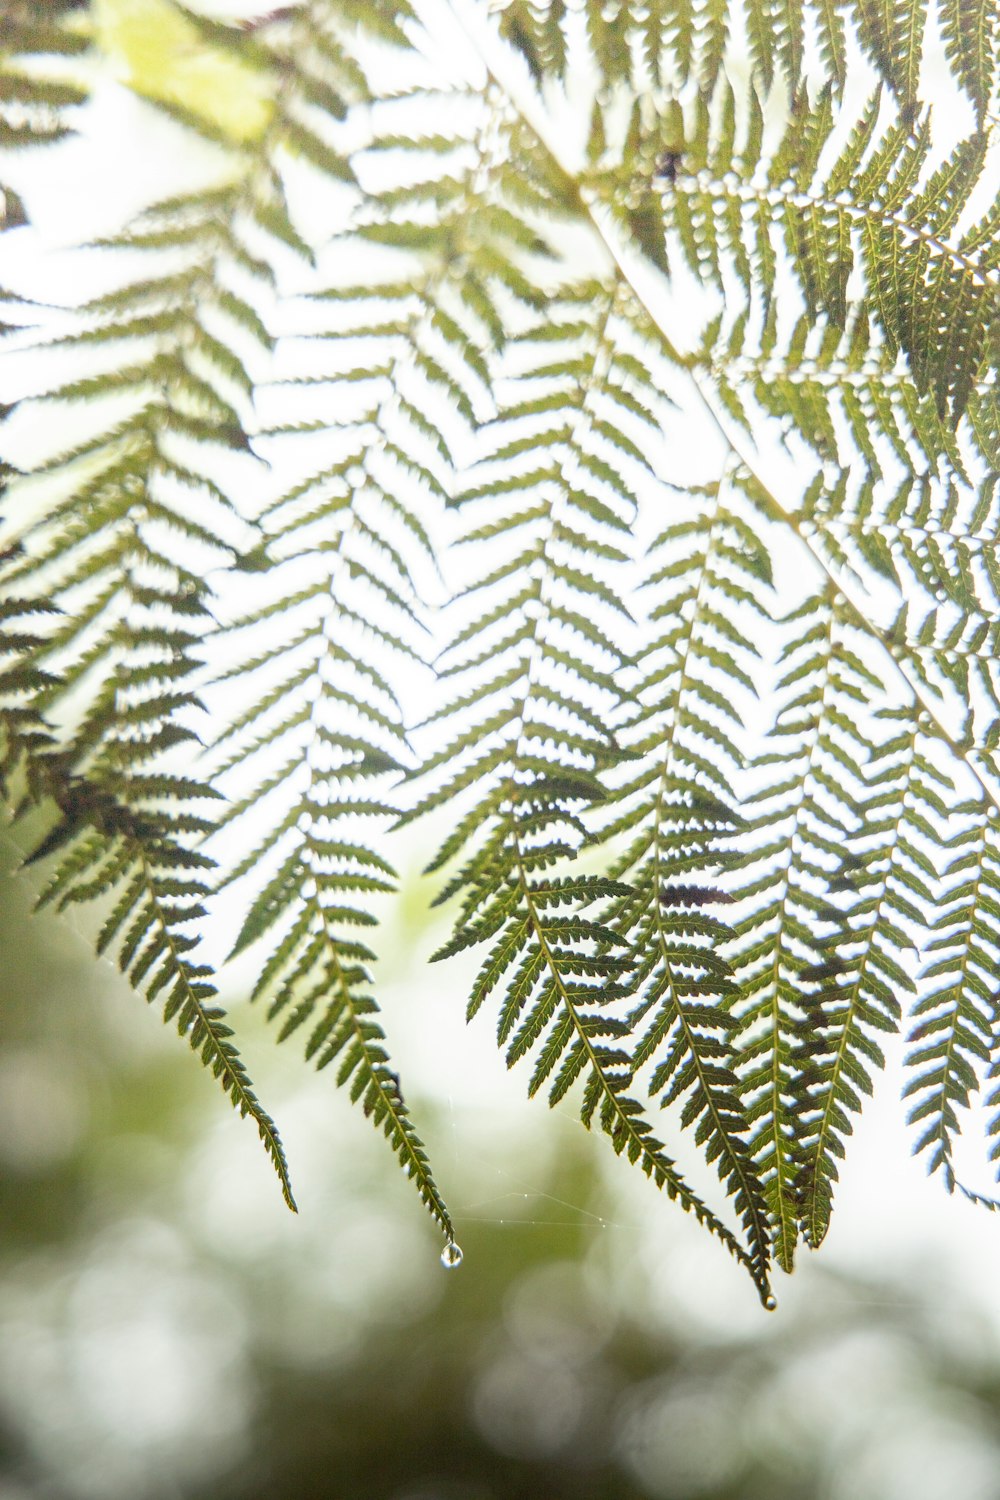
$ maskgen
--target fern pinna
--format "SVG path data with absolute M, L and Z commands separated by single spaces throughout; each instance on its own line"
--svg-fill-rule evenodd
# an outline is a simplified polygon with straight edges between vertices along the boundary
M 10 369 L 22 380 L 5 450 L 0 770 L 47 903 L 98 903 L 98 945 L 174 1023 L 260 1132 L 291 1202 L 284 1151 L 239 1058 L 199 936 L 223 887 L 244 903 L 228 948 L 257 962 L 253 995 L 382 1129 L 457 1261 L 456 1230 L 395 1071 L 375 998 L 378 909 L 394 889 L 393 823 L 447 819 L 431 869 L 455 927 L 437 957 L 481 949 L 466 1012 L 493 1011 L 507 1063 L 529 1062 L 529 1090 L 576 1112 L 724 1243 L 771 1305 L 770 1269 L 826 1235 L 848 1136 L 892 1045 L 906 1053 L 916 1148 L 952 1188 L 992 1203 L 990 1185 L 963 1178 L 955 1149 L 964 1113 L 998 1105 L 995 970 L 1000 953 L 1000 680 L 997 673 L 1000 284 L 996 4 L 870 7 L 703 0 L 565 6 L 561 0 L 444 0 L 462 50 L 443 62 L 439 8 L 411 0 L 306 0 L 245 22 L 214 20 L 176 1 L 177 26 L 246 81 L 252 121 L 167 75 L 133 85 L 178 133 L 197 132 L 213 160 L 199 187 L 161 196 L 97 247 L 107 288 L 61 310 L 8 283 Z M 54 150 L 101 79 L 106 36 L 80 8 L 14 6 L 0 42 L 2 146 Z M 12 154 L 3 223 L 13 237 L 31 217 L 31 193 Z M 933 73 L 950 78 L 949 110 L 931 110 Z

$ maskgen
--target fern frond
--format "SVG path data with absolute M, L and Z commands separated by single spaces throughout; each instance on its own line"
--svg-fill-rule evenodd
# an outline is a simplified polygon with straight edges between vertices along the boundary
M 173 1021 L 243 1117 L 251 1116 L 275 1168 L 288 1206 L 295 1209 L 284 1151 L 276 1127 L 257 1098 L 216 997 L 210 969 L 191 956 L 199 941 L 184 929 L 208 915 L 203 902 L 209 890 L 204 877 L 213 862 L 191 847 L 191 836 L 202 836 L 212 826 L 195 807 L 216 792 L 164 767 L 164 757 L 186 734 L 170 721 L 175 695 L 144 698 L 129 691 L 128 659 L 141 657 L 148 643 L 139 638 L 122 652 L 120 669 L 72 752 L 58 747 L 56 736 L 40 717 L 4 714 L 5 781 L 9 774 L 11 751 L 18 752 L 25 788 L 20 810 L 28 803 L 56 809 L 58 821 L 31 853 L 30 862 L 59 857 L 38 899 L 64 910 L 73 904 L 101 901 L 107 913 L 97 941 L 97 953 L 116 949 L 120 970 L 148 1001 L 161 1000 L 165 1021 Z M 30 613 L 22 601 L 13 600 L 10 613 L 15 616 Z M 30 669 L 4 688 L 22 688 Z M 22 636 L 17 649 L 30 650 L 37 642 Z
M 718 329 L 709 331 L 714 369 L 738 406 L 742 426 L 756 419 L 755 407 L 784 422 L 787 442 L 811 449 L 818 463 L 799 500 L 794 524 L 832 578 L 852 576 L 873 593 L 895 595 L 894 615 L 870 622 L 871 634 L 897 663 L 926 708 L 940 718 L 941 697 L 952 699 L 948 713 L 954 750 L 988 771 L 992 761 L 992 728 L 1000 709 L 992 659 L 1000 600 L 995 555 L 996 511 L 989 418 L 991 388 L 985 384 L 976 391 L 972 417 L 956 435 L 943 426 L 909 379 L 890 369 L 877 350 L 853 361 L 843 339 L 827 338 L 817 354 L 731 356 Z
M 995 979 L 999 934 L 997 893 L 1000 874 L 997 810 L 988 804 L 953 804 L 937 837 L 938 853 L 950 858 L 939 875 L 941 884 L 928 925 L 930 936 L 923 946 L 924 963 L 908 1041 L 911 1048 L 906 1061 L 916 1072 L 904 1089 L 904 1097 L 914 1100 L 907 1119 L 921 1128 L 915 1152 L 929 1152 L 929 1171 L 942 1170 L 950 1192 L 958 1183 L 952 1158 L 953 1142 L 960 1128 L 958 1111 L 966 1108 L 988 1074 L 994 1049 Z
M 206 916 L 204 872 L 212 863 L 190 845 L 212 827 L 195 808 L 201 799 L 218 794 L 171 768 L 171 753 L 195 736 L 177 717 L 198 704 L 184 679 L 193 673 L 191 629 L 161 624 L 175 604 L 166 567 L 157 574 L 135 531 L 129 527 L 120 547 L 98 555 L 98 572 L 112 573 L 112 585 L 101 589 L 94 623 L 101 635 L 82 658 L 85 671 L 59 670 L 59 663 L 74 641 L 74 630 L 50 601 L 31 595 L 44 561 L 29 568 L 19 547 L 7 559 L 29 593 L 7 596 L 3 612 L 8 620 L 57 619 L 47 630 L 3 632 L 15 658 L 3 678 L 3 776 L 23 787 L 18 810 L 34 805 L 57 810 L 56 824 L 31 857 L 60 856 L 41 898 L 63 909 L 73 902 L 113 902 L 98 941 L 98 952 L 116 944 L 121 970 L 148 1000 L 161 999 L 165 1021 L 171 1019 L 241 1113 L 254 1119 L 290 1207 L 294 1208 L 284 1153 L 274 1123 L 258 1101 L 216 999 L 209 969 L 190 955 L 198 943 L 184 928 Z M 91 683 L 96 675 L 99 684 L 84 713 L 71 729 L 48 722 L 39 707 L 60 708 L 75 680 Z M 203 604 L 180 589 L 179 610 L 186 627 L 204 618 Z M 55 671 L 39 665 L 55 656 Z M 92 570 L 84 569 L 83 584 L 91 582 Z
M 0 42 L 0 144 L 6 150 L 56 143 L 72 128 L 70 110 L 86 101 L 88 91 L 70 61 L 87 50 L 86 38 L 70 26 L 54 7 L 42 8 L 16 0 L 5 6 Z
M 998 56 L 1000 50 L 995 11 L 987 0 L 944 0 L 939 13 L 946 54 L 952 72 L 974 105 L 979 125 L 981 129 L 996 91 Z
M 747 1267 L 767 1297 L 766 1270 L 759 1249 L 749 1254 L 683 1180 L 646 1120 L 631 1089 L 636 1065 L 629 1048 L 627 941 L 592 906 L 629 896 L 621 882 L 570 873 L 577 853 L 589 840 L 584 816 L 607 796 L 601 777 L 622 754 L 607 722 L 618 698 L 612 674 L 626 659 L 616 641 L 624 614 L 612 581 L 628 557 L 614 539 L 628 527 L 637 477 L 646 464 L 642 449 L 626 432 L 631 421 L 647 422 L 654 384 L 638 355 L 619 356 L 612 333 L 618 319 L 615 289 L 594 283 L 562 296 L 544 325 L 529 329 L 509 346 L 520 358 L 514 398 L 502 410 L 482 476 L 458 501 L 476 517 L 464 542 L 497 550 L 489 568 L 464 594 L 469 622 L 456 631 L 440 665 L 444 680 L 457 679 L 458 694 L 435 718 L 458 718 L 460 727 L 446 746 L 423 763 L 423 773 L 447 771 L 448 781 L 424 795 L 421 812 L 457 795 L 465 808 L 430 869 L 463 859 L 438 899 L 460 895 L 460 912 L 454 936 L 437 957 L 490 941 L 469 1002 L 470 1017 L 505 981 L 497 1032 L 510 1066 L 529 1054 L 535 1058 L 529 1093 L 547 1088 L 553 1106 L 582 1084 L 581 1116 L 588 1126 L 596 1117 L 615 1147 L 713 1230 Z M 545 466 L 524 471 L 522 455 L 536 448 L 549 449 Z
M 938 415 L 955 425 L 967 406 L 974 381 L 989 350 L 989 330 L 997 318 L 995 245 L 958 233 L 965 210 L 991 159 L 984 134 L 964 139 L 926 182 L 922 175 L 931 145 L 926 117 L 911 130 L 899 122 L 878 126 L 881 115 L 875 100 L 828 170 L 822 165 L 837 122 L 829 90 L 813 105 L 797 94 L 783 138 L 767 152 L 759 127 L 762 105 L 751 92 L 740 137 L 715 131 L 708 110 L 696 115 L 660 194 L 669 241 L 676 241 L 695 274 L 728 288 L 734 273 L 745 294 L 771 301 L 779 266 L 793 267 L 811 320 L 821 314 L 839 330 L 847 327 L 847 286 L 855 269 L 863 274 L 866 305 L 877 319 L 890 354 L 903 350 L 919 393 L 932 393 Z M 662 135 L 673 127 L 668 118 L 648 131 L 637 169 L 646 181 Z
M 832 915 L 826 889 L 847 844 L 863 833 L 863 768 L 872 750 L 861 707 L 881 687 L 864 661 L 834 594 L 815 595 L 783 622 L 789 633 L 778 690 L 782 697 L 771 739 L 773 748 L 758 757 L 753 767 L 764 783 L 744 804 L 760 808 L 753 845 L 743 857 L 751 872 L 732 894 L 745 905 L 731 959 L 743 991 L 740 1077 L 753 1132 L 751 1144 L 764 1179 L 775 1232 L 775 1255 L 786 1269 L 791 1267 L 801 1209 L 803 1140 L 795 1128 L 799 1085 L 795 1039 L 817 1021 L 806 1014 L 820 1005 L 817 975 L 825 973 L 822 934 Z M 846 892 L 844 919 L 852 902 Z
M 855 0 L 853 9 L 859 39 L 863 47 L 906 111 L 912 113 L 917 104 L 923 46 L 927 16 L 926 5 L 920 0 Z
M 883 343 L 875 342 L 863 306 L 851 306 L 844 330 L 828 324 L 818 345 L 813 334 L 815 322 L 804 312 L 780 342 L 772 318 L 765 322 L 757 339 L 750 334 L 745 317 L 737 318 L 729 329 L 718 316 L 705 329 L 697 363 L 705 368 L 727 411 L 748 434 L 752 431 L 754 406 L 776 420 L 795 442 L 811 449 L 821 464 L 836 464 L 840 472 L 813 494 L 806 485 L 801 508 L 814 521 L 873 523 L 878 510 L 894 525 L 923 505 L 921 494 L 934 476 L 969 483 L 962 443 L 950 426 L 939 418 L 931 396 L 923 396 Z M 989 390 L 988 383 L 978 380 L 970 393 L 970 427 Z M 898 467 L 901 471 L 894 490 L 881 491 L 881 481 L 892 479 Z
M 267 229 L 276 219 L 255 209 L 278 201 L 260 156 L 241 160 L 220 186 L 158 204 L 103 247 L 124 254 L 128 270 L 112 290 L 74 309 L 75 330 L 49 340 L 53 372 L 61 358 L 77 363 L 44 394 L 48 409 L 91 406 L 97 431 L 65 452 L 50 453 L 20 485 L 2 573 L 17 616 L 54 606 L 43 631 L 17 639 L 18 661 L 5 685 L 19 694 L 15 735 L 6 735 L 8 754 L 21 754 L 27 798 L 55 805 L 59 820 L 37 855 L 70 847 L 49 886 L 58 903 L 113 899 L 100 946 L 117 943 L 122 971 L 149 999 L 157 998 L 242 1113 L 253 1116 L 292 1206 L 284 1158 L 274 1126 L 257 1100 L 215 1000 L 208 969 L 188 956 L 195 945 L 183 925 L 205 917 L 203 871 L 212 865 L 194 846 L 212 827 L 188 803 L 215 793 L 187 775 L 185 754 L 195 740 L 197 647 L 214 626 L 204 572 L 223 557 L 241 557 L 249 529 L 214 474 L 215 451 L 246 451 L 254 385 L 244 366 L 269 354 L 271 342 L 257 304 L 272 272 L 245 244 L 246 218 Z M 99 422 L 111 397 L 125 413 L 111 426 Z
M 655 602 L 649 616 L 656 632 L 638 666 L 640 712 L 625 738 L 638 763 L 616 795 L 609 833 L 630 838 L 627 851 L 612 867 L 613 878 L 626 883 L 626 893 L 609 909 L 608 921 L 633 948 L 632 984 L 640 997 L 628 1021 L 631 1031 L 642 1029 L 631 1058 L 636 1069 L 655 1062 L 649 1089 L 666 1106 L 683 1100 L 682 1125 L 694 1127 L 696 1141 L 715 1165 L 742 1220 L 758 1285 L 766 1299 L 771 1240 L 764 1190 L 747 1143 L 749 1127 L 733 1065 L 739 989 L 724 952 L 731 934 L 718 909 L 732 898 L 711 880 L 710 871 L 733 863 L 727 852 L 740 821 L 729 775 L 742 756 L 734 737 L 742 728 L 729 686 L 736 679 L 751 691 L 754 647 L 729 615 L 738 610 L 759 611 L 756 589 L 767 575 L 768 559 L 742 520 L 728 508 L 721 486 L 714 486 L 699 514 L 670 525 L 653 544 L 646 587 Z
M 253 842 L 227 879 L 264 871 L 264 885 L 253 894 L 233 955 L 265 939 L 270 947 L 251 998 L 267 998 L 269 1018 L 281 1020 L 280 1040 L 307 1026 L 306 1054 L 321 1068 L 338 1061 L 337 1077 L 385 1135 L 451 1246 L 455 1232 L 389 1061 L 369 983 L 374 952 L 354 934 L 375 926 L 369 898 L 394 889 L 394 870 L 360 830 L 364 823 L 384 829 L 396 811 L 387 788 L 409 758 L 393 681 L 392 656 L 417 654 L 407 643 L 417 619 L 412 580 L 404 558 L 420 525 L 399 502 L 395 486 L 380 484 L 378 463 L 366 457 L 363 430 L 360 451 L 315 473 L 264 511 L 263 525 L 278 556 L 275 567 L 261 577 L 277 597 L 229 627 L 238 637 L 279 641 L 250 656 L 239 650 L 221 685 L 251 707 L 238 713 L 217 746 L 227 752 L 218 774 L 238 798 L 226 819 L 229 832 L 248 831 Z M 286 576 L 309 580 L 283 593 Z
M 9 151 L 47 146 L 59 141 L 72 130 L 72 111 L 87 100 L 87 91 L 81 79 L 75 76 L 71 61 L 87 48 L 85 39 L 73 31 L 56 13 L 38 15 L 38 7 L 13 0 L 5 7 L 0 38 L 0 148 Z M 0 181 L 0 232 L 19 227 L 28 221 L 22 196 L 5 181 Z
M 885 710 L 885 719 L 899 722 L 898 732 L 876 750 L 865 780 L 866 793 L 861 804 L 861 839 L 851 840 L 829 882 L 829 904 L 822 916 L 830 925 L 820 941 L 817 964 L 802 971 L 804 1023 L 797 1054 L 801 1169 L 798 1181 L 803 1236 L 814 1249 L 822 1242 L 829 1225 L 834 1187 L 854 1115 L 872 1090 L 872 1072 L 886 1065 L 878 1037 L 897 1032 L 902 1014 L 901 997 L 916 988 L 902 961 L 931 897 L 928 862 L 920 847 L 920 830 L 941 808 L 941 778 L 930 762 L 919 723 L 910 710 Z
M 536 83 L 540 83 L 545 76 L 564 77 L 567 60 L 567 42 L 563 26 L 566 10 L 565 0 L 547 0 L 540 5 L 531 0 L 512 0 L 504 9 L 500 21 L 500 33 L 524 58 Z
M 343 1054 L 338 1077 L 382 1127 L 451 1245 L 455 1233 L 390 1068 L 369 987 L 373 952 L 345 930 L 375 924 L 364 897 L 393 889 L 394 871 L 354 830 L 360 818 L 386 821 L 396 813 L 385 784 L 409 759 L 397 689 L 400 660 L 407 672 L 421 656 L 421 610 L 416 581 L 421 569 L 437 567 L 427 519 L 451 488 L 454 442 L 491 407 L 490 373 L 482 345 L 501 345 L 507 334 L 492 309 L 498 288 L 520 290 L 517 256 L 542 246 L 502 201 L 506 168 L 496 167 L 496 200 L 470 224 L 472 173 L 463 135 L 428 137 L 410 98 L 385 103 L 375 117 L 371 141 L 354 159 L 361 183 L 381 153 L 392 153 L 399 169 L 396 180 L 366 188 L 353 231 L 360 244 L 391 244 L 399 260 L 398 274 L 362 287 L 342 283 L 312 295 L 313 309 L 325 321 L 309 337 L 314 376 L 275 391 L 281 399 L 328 381 L 353 394 L 353 415 L 341 407 L 331 458 L 269 504 L 261 518 L 277 573 L 277 598 L 235 623 L 247 639 L 285 623 L 284 641 L 227 669 L 226 682 L 252 684 L 253 707 L 239 714 L 227 734 L 222 774 L 250 784 L 232 811 L 238 823 L 253 813 L 254 845 L 230 875 L 236 879 L 265 862 L 275 871 L 252 903 L 235 952 L 269 934 L 273 945 L 254 995 L 270 998 L 269 1015 L 283 1015 L 282 1037 L 309 1022 L 307 1053 L 322 1065 Z M 497 113 L 489 100 L 456 95 L 482 139 L 495 134 Z M 421 163 L 429 150 L 435 156 L 435 175 L 414 178 L 408 161 Z M 282 595 L 281 578 L 307 568 L 311 581 Z M 460 419 L 453 427 L 439 418 L 447 404 Z M 295 422 L 282 442 L 294 442 Z

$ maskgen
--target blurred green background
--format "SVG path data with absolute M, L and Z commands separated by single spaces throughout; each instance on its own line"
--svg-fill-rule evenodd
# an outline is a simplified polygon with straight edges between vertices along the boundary
M 416 964 L 434 941 L 415 880 L 388 932 L 387 1017 L 404 1077 L 414 1074 L 424 1097 L 414 1101 L 458 1222 L 466 1260 L 456 1272 L 442 1270 L 433 1231 L 385 1145 L 343 1095 L 265 1038 L 254 1012 L 237 1008 L 252 1072 L 286 1136 L 302 1212 L 285 1211 L 251 1127 L 232 1113 L 175 1036 L 88 953 L 87 925 L 30 913 L 30 883 L 9 873 L 18 854 L 9 834 L 2 846 L 0 1117 L 0 1500 L 338 1498 L 349 1500 L 799 1500 L 981 1500 L 1000 1495 L 1000 1349 L 992 1284 L 933 1236 L 882 1256 L 880 1279 L 856 1277 L 849 1248 L 805 1263 L 768 1316 L 724 1253 L 571 1120 L 528 1105 L 504 1077 L 487 1028 L 461 1030 L 461 975 L 412 983 Z M 447 1022 L 457 1039 L 452 1076 L 431 1068 L 429 1036 Z M 925 1209 L 942 1207 L 958 1245 L 966 1217 L 927 1183 Z

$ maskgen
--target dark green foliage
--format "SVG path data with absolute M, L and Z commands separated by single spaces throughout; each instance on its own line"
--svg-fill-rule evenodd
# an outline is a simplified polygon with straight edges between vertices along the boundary
M 862 273 L 866 311 L 877 319 L 888 357 L 904 352 L 919 393 L 932 392 L 937 415 L 954 426 L 968 404 L 974 380 L 990 347 L 997 318 L 998 247 L 994 229 L 979 223 L 960 235 L 954 232 L 982 176 L 989 147 L 983 132 L 969 137 L 927 178 L 931 140 L 929 116 L 885 127 L 886 101 L 876 96 L 828 169 L 821 168 L 842 124 L 829 87 L 811 105 L 803 91 L 793 98 L 783 139 L 765 150 L 763 127 L 766 99 L 751 92 L 742 102 L 724 85 L 715 100 L 725 128 L 718 130 L 707 107 L 697 108 L 679 131 L 673 112 L 648 124 L 637 171 L 645 179 L 661 142 L 681 136 L 682 150 L 661 191 L 664 215 L 694 273 L 727 292 L 734 272 L 748 301 L 759 298 L 769 306 L 777 283 L 794 271 L 811 327 L 821 318 L 830 329 L 845 330 L 855 311 L 847 297 L 853 271 Z
M 734 1040 L 742 1025 L 738 1014 L 741 989 L 725 951 L 732 936 L 721 915 L 734 898 L 707 879 L 716 867 L 732 868 L 732 837 L 744 820 L 735 810 L 731 778 L 742 757 L 732 735 L 743 727 L 724 684 L 738 682 L 750 689 L 753 646 L 726 611 L 744 606 L 762 615 L 758 586 L 769 562 L 743 518 L 730 509 L 728 488 L 719 485 L 704 495 L 704 508 L 692 519 L 670 525 L 652 544 L 646 587 L 657 601 L 648 614 L 655 631 L 637 665 L 640 711 L 629 728 L 629 746 L 638 763 L 616 794 L 615 818 L 604 838 L 630 837 L 629 847 L 613 868 L 625 891 L 610 910 L 613 926 L 633 948 L 632 984 L 638 998 L 628 1022 L 638 1035 L 634 1064 L 655 1063 L 648 1088 L 664 1108 L 683 1099 L 682 1125 L 695 1127 L 695 1139 L 716 1166 L 746 1229 L 754 1273 L 766 1296 L 770 1240 L 764 1185 L 753 1159 L 750 1122 L 734 1065 Z
M 38 416 L 83 415 L 82 437 L 49 439 L 30 476 L 13 476 L 0 562 L 0 773 L 14 813 L 44 807 L 50 831 L 33 852 L 57 906 L 100 901 L 99 947 L 173 1020 L 242 1112 L 253 1116 L 289 1196 L 284 1154 L 235 1051 L 198 943 L 223 888 L 245 900 L 230 951 L 257 959 L 253 995 L 383 1130 L 456 1259 L 455 1230 L 392 1066 L 374 994 L 378 911 L 395 887 L 391 827 L 430 814 L 445 822 L 432 870 L 455 925 L 438 958 L 480 949 L 466 1012 L 492 1011 L 507 1063 L 528 1062 L 528 1089 L 575 1111 L 728 1246 L 770 1306 L 770 1261 L 791 1270 L 798 1242 L 821 1244 L 852 1124 L 899 1034 L 906 1035 L 917 1146 L 950 1187 L 991 1198 L 956 1175 L 954 1138 L 981 1088 L 997 1109 L 995 970 L 1000 955 L 998 486 L 1000 453 L 995 3 L 942 7 L 943 60 L 969 107 L 964 136 L 942 148 L 925 88 L 929 22 L 920 1 L 585 4 L 514 0 L 494 19 L 474 0 L 447 1 L 479 59 L 466 81 L 443 69 L 421 6 L 392 0 L 306 0 L 248 28 L 193 16 L 206 42 L 257 69 L 272 105 L 264 133 L 236 148 L 201 115 L 184 120 L 224 153 L 216 185 L 154 205 L 100 248 L 113 289 L 40 325 L 50 378 Z M 2 40 L 0 115 L 14 144 L 57 140 L 86 90 L 85 25 L 53 13 L 40 28 L 22 6 Z M 870 60 L 868 100 L 855 120 L 841 104 L 852 45 Z M 555 122 L 559 91 L 596 81 L 574 141 Z M 687 1180 L 685 1130 L 720 1179 L 719 1204 Z M 434 645 L 442 577 L 458 580 Z M 8 194 L 6 227 L 24 216 Z

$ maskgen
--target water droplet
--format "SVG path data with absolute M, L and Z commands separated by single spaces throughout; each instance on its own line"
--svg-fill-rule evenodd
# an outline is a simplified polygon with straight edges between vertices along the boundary
M 778 1305 L 776 1296 L 770 1294 L 764 1299 L 763 1304 L 766 1311 L 774 1311 Z
M 463 1258 L 463 1252 L 457 1243 L 450 1241 L 445 1246 L 441 1253 L 441 1264 L 447 1269 L 454 1269 L 461 1265 Z

